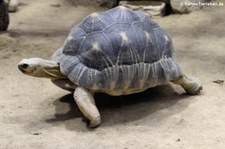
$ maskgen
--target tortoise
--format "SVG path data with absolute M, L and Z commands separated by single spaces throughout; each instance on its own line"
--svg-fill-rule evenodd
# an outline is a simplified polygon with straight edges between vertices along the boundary
M 57 50 L 53 55 L 51 60 L 46 60 L 39 58 L 24 59 L 19 62 L 18 67 L 23 73 L 35 77 L 50 78 L 53 83 L 59 87 L 73 92 L 75 102 L 80 110 L 89 121 L 89 127 L 95 127 L 99 126 L 101 122 L 101 118 L 94 99 L 94 94 L 100 92 L 115 96 L 132 94 L 145 91 L 149 88 L 164 84 L 170 82 L 181 85 L 186 92 L 190 94 L 198 94 L 202 88 L 200 81 L 196 78 L 184 75 L 181 70 L 173 53 L 173 46 L 171 38 L 168 33 L 164 30 L 145 13 L 141 11 L 135 11 L 119 6 L 104 12 L 92 13 L 85 18 L 76 26 L 72 29 L 62 47 Z

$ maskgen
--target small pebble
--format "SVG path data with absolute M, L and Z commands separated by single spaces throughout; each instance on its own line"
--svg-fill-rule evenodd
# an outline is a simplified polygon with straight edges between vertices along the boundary
M 176 124 L 182 124 L 185 120 L 181 117 L 177 117 L 176 120 Z
M 61 7 L 61 4 L 52 4 L 49 6 L 56 7 Z
M 32 132 L 29 133 L 32 135 L 39 135 L 43 133 L 36 132 L 32 133 Z
M 218 83 L 216 84 L 223 85 L 224 84 L 224 80 L 217 80 L 213 81 L 213 83 Z

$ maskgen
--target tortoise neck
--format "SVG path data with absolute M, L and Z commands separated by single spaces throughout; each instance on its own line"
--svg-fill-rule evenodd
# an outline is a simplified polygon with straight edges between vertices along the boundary
M 60 69 L 60 65 L 56 62 L 42 59 L 42 64 L 43 68 L 42 70 L 43 74 L 42 77 L 47 78 L 67 78 L 66 76 L 61 73 Z

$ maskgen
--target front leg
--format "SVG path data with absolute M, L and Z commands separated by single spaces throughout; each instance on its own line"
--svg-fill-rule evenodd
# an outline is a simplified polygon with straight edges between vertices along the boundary
M 170 81 L 176 84 L 181 85 L 186 92 L 193 95 L 198 94 L 199 94 L 202 89 L 202 87 L 201 83 L 199 79 L 193 77 L 189 77 L 185 75 L 183 75 L 183 76 L 179 78 L 176 80 Z
M 101 118 L 98 110 L 95 104 L 94 98 L 93 97 L 91 93 L 87 90 L 81 87 L 77 87 L 75 90 L 74 95 L 74 99 L 78 106 L 80 110 L 84 115 L 90 122 L 89 127 L 93 127 L 91 128 L 97 127 L 99 126 L 101 122 Z

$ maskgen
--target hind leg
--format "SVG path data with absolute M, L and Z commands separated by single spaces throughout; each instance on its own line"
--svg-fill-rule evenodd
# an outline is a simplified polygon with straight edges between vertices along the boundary
M 189 94 L 196 95 L 194 94 L 199 94 L 202 89 L 202 87 L 201 83 L 199 79 L 193 77 L 189 77 L 185 75 L 182 76 L 176 80 L 170 81 L 176 84 L 181 85 L 185 91 Z

